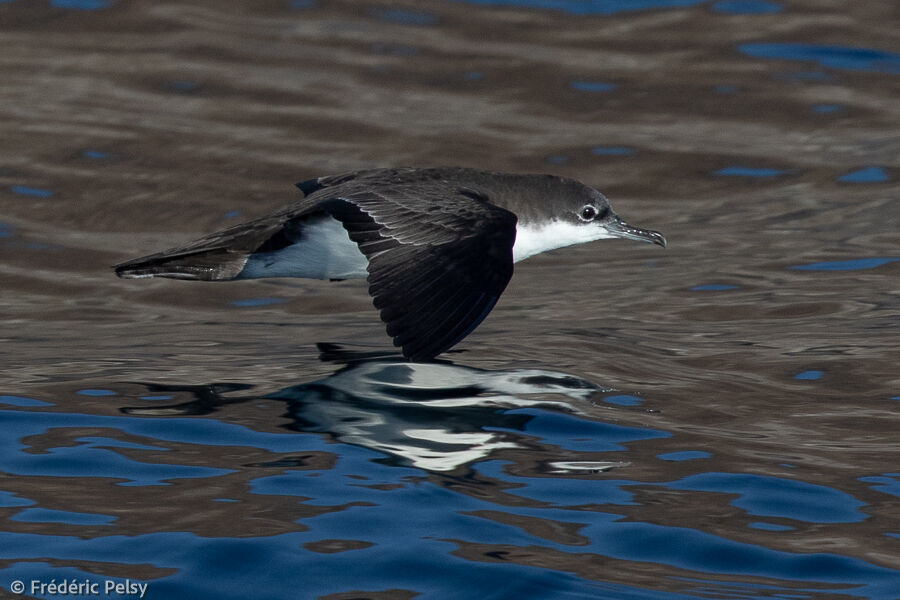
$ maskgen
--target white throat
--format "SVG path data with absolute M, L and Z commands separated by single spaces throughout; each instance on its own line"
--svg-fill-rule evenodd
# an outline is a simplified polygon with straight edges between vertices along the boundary
M 616 237 L 599 224 L 589 223 L 578 224 L 561 221 L 553 221 L 548 224 L 539 225 L 533 224 L 517 225 L 516 239 L 513 249 L 513 261 L 517 262 L 541 253 L 559 248 L 593 241 L 601 239 L 608 239 Z

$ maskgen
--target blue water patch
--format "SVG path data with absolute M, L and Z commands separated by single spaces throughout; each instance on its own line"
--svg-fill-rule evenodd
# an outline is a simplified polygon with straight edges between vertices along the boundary
M 98 10 L 107 8 L 112 4 L 111 0 L 51 0 L 51 6 L 59 8 L 82 10 Z
M 36 507 L 34 508 L 27 508 L 8 518 L 13 521 L 39 523 L 61 523 L 73 525 L 110 525 L 118 519 L 113 516 L 91 513 L 84 513 L 59 510 L 53 510 Z
M 78 395 L 99 397 L 102 396 L 113 396 L 117 395 L 117 392 L 107 389 L 83 389 L 76 392 Z
M 690 288 L 691 291 L 724 291 L 736 289 L 740 287 L 736 285 L 726 284 L 701 284 Z
M 740 496 L 729 503 L 752 515 L 785 518 L 812 523 L 847 523 L 861 521 L 869 517 L 858 509 L 866 504 L 844 492 L 832 488 L 800 481 L 776 477 L 735 473 L 713 473 L 696 474 L 664 486 L 670 489 L 716 492 Z
M 424 12 L 407 9 L 393 8 L 376 8 L 371 13 L 378 19 L 383 21 L 405 25 L 422 26 L 434 25 L 438 21 L 438 17 L 431 13 Z
M 624 483 L 645 487 L 646 483 L 505 474 L 503 461 L 480 462 L 474 469 L 488 478 L 452 477 L 433 482 L 414 469 L 392 467 L 372 462 L 377 453 L 343 445 L 335 468 L 311 473 L 292 469 L 277 476 L 283 480 L 271 490 L 278 495 L 303 499 L 283 504 L 297 520 L 296 530 L 257 537 L 210 536 L 180 531 L 85 537 L 0 531 L 0 558 L 10 568 L 0 569 L 0 581 L 85 577 L 89 575 L 63 565 L 93 562 L 127 565 L 149 564 L 171 572 L 152 580 L 153 597 L 184 598 L 198 595 L 225 600 L 246 599 L 246 573 L 277 573 L 278 577 L 262 577 L 253 585 L 258 598 L 293 598 L 301 588 L 306 596 L 319 597 L 355 590 L 383 590 L 392 588 L 428 591 L 429 598 L 463 597 L 647 600 L 698 600 L 702 597 L 759 597 L 751 594 L 686 595 L 601 583 L 565 572 L 563 566 L 526 566 L 511 560 L 472 560 L 461 556 L 461 550 L 480 543 L 534 551 L 544 548 L 582 560 L 586 552 L 603 558 L 640 561 L 703 573 L 733 574 L 814 582 L 816 594 L 846 594 L 848 586 L 855 596 L 889 599 L 899 572 L 854 558 L 821 552 L 784 552 L 683 527 L 640 522 L 635 517 L 584 509 L 599 504 L 635 504 L 631 494 L 620 489 Z M 327 540 L 359 540 L 373 544 L 370 548 L 327 554 L 306 549 L 311 542 Z M 560 541 L 556 534 L 543 534 L 522 522 L 560 523 L 579 536 L 576 541 Z M 451 485 L 470 485 L 470 481 L 503 483 L 486 495 L 456 491 Z M 505 501 L 520 496 L 541 498 L 544 505 L 534 506 Z M 320 491 L 329 495 L 323 513 L 308 510 L 319 505 Z M 511 518 L 508 524 L 489 516 L 499 510 Z M 771 597 L 788 598 L 792 586 Z M 472 581 L 472 586 L 461 590 L 459 581 Z M 188 419 L 151 419 L 169 423 Z M 386 480 L 395 482 L 390 486 L 373 486 Z M 385 570 L 384 563 L 404 566 Z
M 638 406 L 645 401 L 641 398 L 630 395 L 614 395 L 602 398 L 604 402 L 621 406 Z
M 738 166 L 730 166 L 718 170 L 714 172 L 715 175 L 724 176 L 755 177 L 773 177 L 783 175 L 789 172 L 772 168 L 765 168 Z
M 859 481 L 876 485 L 871 486 L 873 490 L 900 497 L 900 473 L 885 473 L 880 476 L 859 477 Z
M 394 508 L 389 519 L 365 520 L 389 511 L 386 507 L 351 507 L 302 520 L 311 530 L 255 537 L 210 537 L 187 532 L 169 532 L 85 537 L 0 531 L 0 558 L 8 568 L 0 569 L 0 580 L 94 580 L 98 576 L 66 565 L 76 562 L 148 565 L 172 572 L 149 583 L 153 598 L 215 598 L 219 600 L 247 600 L 247 573 L 263 574 L 253 582 L 254 598 L 297 598 L 297 590 L 304 590 L 304 597 L 349 596 L 349 590 L 424 589 L 428 598 L 526 598 L 564 600 L 603 598 L 611 600 L 699 600 L 703 598 L 802 598 L 844 596 L 883 600 L 895 597 L 898 571 L 853 558 L 827 553 L 791 553 L 726 539 L 697 531 L 636 522 L 621 522 L 586 511 L 548 510 L 562 522 L 578 524 L 578 534 L 586 538 L 589 545 L 565 545 L 526 533 L 523 528 L 460 513 L 457 502 L 438 517 L 411 502 Z M 735 595 L 735 584 L 725 581 L 726 594 L 680 594 L 636 585 L 610 584 L 582 578 L 556 567 L 527 566 L 504 560 L 466 560 L 458 550 L 483 540 L 486 545 L 508 540 L 523 551 L 545 547 L 577 555 L 590 551 L 609 558 L 641 560 L 690 570 L 694 573 L 728 573 L 815 583 L 811 592 L 791 585 L 775 593 L 754 594 L 752 588 Z M 355 551 L 325 554 L 305 549 L 308 543 L 328 539 L 365 540 L 375 545 Z M 503 507 L 511 512 L 535 519 L 535 509 Z M 397 511 L 409 508 L 411 518 L 397 521 Z M 385 570 L 383 564 L 403 566 Z M 349 535 L 331 532 L 351 530 Z
M 611 558 L 661 564 L 708 573 L 740 573 L 794 580 L 846 582 L 848 573 L 853 573 L 856 584 L 867 588 L 864 594 L 881 594 L 879 598 L 890 598 L 888 591 L 896 583 L 897 571 L 870 564 L 858 559 L 823 553 L 805 554 L 776 551 L 757 545 L 741 543 L 697 530 L 639 522 L 613 514 L 556 508 L 514 508 L 507 506 L 504 512 L 579 524 L 578 534 L 584 538 L 585 544 L 569 545 L 540 542 L 567 552 L 592 552 Z M 522 487 L 505 488 L 506 493 L 550 503 L 556 507 L 597 504 L 617 504 L 621 491 L 609 484 L 647 486 L 647 482 L 635 482 L 604 480 L 555 480 L 551 478 L 516 476 L 503 472 L 501 460 L 477 464 L 476 470 L 492 479 L 517 484 Z M 791 501 L 774 512 L 797 516 L 803 520 L 814 519 L 823 511 L 826 517 L 822 522 L 835 522 L 834 517 L 848 516 L 858 521 L 867 516 L 847 509 L 846 500 L 856 504 L 856 500 L 844 494 L 839 497 L 819 497 L 812 501 L 794 498 L 798 491 L 791 487 L 797 482 L 769 478 L 771 487 L 768 491 L 776 496 L 789 496 Z M 740 479 L 724 482 L 723 493 L 730 494 L 743 492 Z M 735 504 L 759 502 L 758 494 L 745 494 Z M 823 486 L 809 486 L 817 492 L 841 494 Z M 763 502 L 762 512 L 771 512 Z M 505 539 L 511 534 L 500 530 Z M 554 490 L 554 485 L 561 485 L 561 490 Z M 495 535 L 493 531 L 485 531 L 488 536 Z M 862 588 L 853 591 L 863 595 Z
M 483 79 L 484 75 L 483 73 L 474 71 L 469 71 L 464 73 L 463 78 L 470 81 L 475 81 Z
M 632 460 L 627 454 L 588 456 L 557 449 L 596 435 L 615 441 L 620 430 L 606 430 L 581 416 L 552 422 L 540 411 L 519 412 L 519 418 L 501 421 L 512 433 L 499 438 L 523 444 L 500 452 L 516 460 L 510 463 L 473 455 L 470 465 L 440 475 L 392 462 L 385 452 L 348 444 L 335 437 L 333 425 L 352 427 L 377 415 L 362 398 L 357 410 L 342 410 L 306 423 L 287 421 L 273 401 L 266 401 L 268 415 L 246 427 L 221 411 L 216 418 L 65 414 L 32 409 L 0 411 L 0 472 L 16 475 L 48 478 L 45 486 L 25 486 L 57 494 L 47 507 L 88 513 L 58 511 L 59 523 L 105 517 L 89 511 L 120 516 L 113 526 L 14 524 L 0 532 L 0 588 L 15 580 L 98 580 L 130 572 L 149 579 L 149 598 L 238 600 L 305 597 L 367 597 L 394 589 L 429 598 L 532 598 L 542 600 L 653 600 L 849 598 L 887 600 L 895 597 L 900 571 L 855 557 L 852 549 L 791 547 L 792 533 L 778 533 L 779 523 L 804 526 L 789 515 L 849 510 L 855 499 L 825 486 L 794 489 L 789 479 L 684 479 L 685 491 L 671 491 L 652 474 L 626 467 L 603 473 L 548 474 L 547 463 L 555 459 Z M 234 468 L 233 472 L 155 490 L 200 501 L 186 507 L 174 500 L 166 510 L 156 511 L 152 495 L 122 513 L 109 504 L 67 504 L 67 498 L 83 498 L 87 489 L 109 494 L 119 477 L 153 481 L 143 469 L 161 461 Z M 406 404 L 390 409 L 390 430 L 413 430 L 437 422 L 451 432 L 477 431 L 485 421 L 471 407 L 448 409 L 445 420 Z M 683 519 L 660 512 L 659 493 L 674 506 L 726 506 L 725 520 Z M 122 387 L 117 407 L 139 394 L 181 397 L 202 386 L 187 389 L 147 387 L 128 395 Z M 606 581 L 610 565 L 661 575 L 617 584 Z M 869 490 L 883 482 L 859 483 L 853 477 L 892 474 L 868 470 L 844 479 L 863 495 L 894 500 Z M 726 507 L 733 500 L 759 505 L 780 516 L 748 516 L 748 509 Z M 295 399 L 316 414 L 332 403 L 309 393 Z M 0 491 L 0 504 L 11 503 L 7 516 L 35 503 Z M 664 452 L 659 443 L 637 443 L 634 451 Z M 881 523 L 870 535 L 889 535 L 898 529 Z M 693 472 L 712 468 L 711 461 L 683 465 Z M 301 463 L 314 450 L 327 460 Z M 680 465 L 656 462 L 661 474 Z M 81 382 L 93 390 L 112 381 Z M 190 519 L 179 519 L 179 509 L 194 509 Z M 260 513 L 268 518 L 261 529 L 253 524 Z M 716 489 L 713 495 L 690 491 L 695 487 Z M 630 437 L 643 438 L 646 430 L 633 429 Z M 506 410 L 489 408 L 487 414 L 507 414 Z
M 53 196 L 54 192 L 48 189 L 31 187 L 22 185 L 14 185 L 10 187 L 10 191 L 17 194 L 26 195 L 43 198 L 47 198 Z
M 794 379 L 812 381 L 821 379 L 824 375 L 824 371 L 814 370 L 809 370 L 799 373 L 793 377 L 796 378 Z
M 123 448 L 137 450 L 169 451 L 169 449 L 162 446 L 141 444 L 107 437 L 89 436 L 76 438 L 76 442 L 91 448 Z
M 626 12 L 695 6 L 707 0 L 447 0 L 490 6 L 505 6 L 523 8 L 560 11 L 576 15 L 609 15 Z
M 262 297 L 258 298 L 253 298 L 249 299 L 232 301 L 230 304 L 241 307 L 253 307 L 273 305 L 280 304 L 288 302 L 289 299 L 269 297 Z
M 782 12 L 783 8 L 782 3 L 765 0 L 722 0 L 712 5 L 713 11 L 730 14 L 743 14 L 747 15 L 754 14 L 773 14 Z
M 812 107 L 813 112 L 820 114 L 831 114 L 843 111 L 844 107 L 838 104 L 817 104 Z
M 590 582 L 568 573 L 542 568 L 469 561 L 450 553 L 459 546 L 451 540 L 404 538 L 400 549 L 388 535 L 398 527 L 388 527 L 373 548 L 329 554 L 306 550 L 305 545 L 325 538 L 297 532 L 254 538 L 213 538 L 181 532 L 154 533 L 135 536 L 108 536 L 84 539 L 73 536 L 41 536 L 33 534 L 3 534 L 0 541 L 22 552 L 10 553 L 13 560 L 23 553 L 29 560 L 3 561 L 11 567 L 0 570 L 4 582 L 15 581 L 98 581 L 99 575 L 64 565 L 86 561 L 150 565 L 173 573 L 149 581 L 147 598 L 182 600 L 190 599 L 245 600 L 249 597 L 272 599 L 336 597 L 369 598 L 373 595 L 349 590 L 428 589 L 427 598 L 533 598 L 563 600 L 597 598 L 597 590 L 608 590 L 615 595 L 599 597 L 638 600 L 647 598 L 640 587 Z M 55 556 L 67 557 L 51 565 L 41 553 L 42 542 Z M 666 594 L 657 600 L 698 600 L 693 596 Z M 261 574 L 248 597 L 248 573 Z M 384 561 L 401 568 L 379 569 L 368 566 Z M 130 555 L 124 560 L 105 548 Z M 402 597 L 388 593 L 377 597 Z M 139 598 L 137 593 L 122 598 Z
M 1 490 L 0 491 L 0 507 L 7 508 L 25 506 L 30 506 L 36 504 L 35 502 L 29 499 L 20 497 L 13 493 Z
M 840 176 L 837 181 L 848 183 L 877 183 L 889 181 L 890 177 L 883 167 L 871 166 Z
M 166 418 L 106 416 L 34 411 L 0 410 L 0 424 L 6 428 L 0 436 L 0 471 L 14 472 L 10 463 L 3 461 L 16 455 L 20 446 L 15 440 L 23 437 L 40 434 L 51 428 L 60 427 L 92 428 L 105 427 L 118 429 L 135 436 L 151 437 L 158 441 L 167 441 L 214 446 L 250 446 L 272 452 L 329 451 L 331 447 L 316 436 L 298 436 L 294 434 L 258 432 L 243 426 L 226 423 L 213 419 L 187 418 Z M 43 460 L 44 455 L 27 455 L 27 459 Z
M 596 146 L 591 149 L 591 154 L 602 156 L 621 156 L 634 154 L 636 151 L 632 148 L 621 146 Z
M 585 504 L 606 504 L 628 506 L 638 505 L 632 493 L 622 489 L 623 484 L 628 484 L 633 482 L 612 479 L 538 478 L 512 475 L 503 472 L 503 465 L 510 464 L 506 461 L 496 460 L 489 460 L 476 464 L 475 470 L 492 480 L 525 485 L 512 489 L 507 489 L 508 493 L 559 506 L 575 506 Z M 618 515 L 593 512 L 590 517 L 593 520 L 600 519 L 606 521 L 618 520 Z M 554 519 L 561 515 L 555 511 Z M 544 519 L 549 516 L 544 514 Z
M 223 214 L 223 218 L 229 219 L 234 218 L 240 216 L 241 212 L 240 210 L 233 210 L 227 212 Z
M 814 61 L 825 67 L 886 73 L 900 74 L 900 54 L 867 48 L 832 46 L 796 43 L 749 43 L 739 45 L 738 49 L 743 53 L 756 58 Z
M 165 87 L 172 91 L 182 93 L 190 93 L 198 91 L 202 87 L 199 82 L 187 80 L 174 80 L 166 83 Z
M 526 434 L 539 437 L 547 443 L 567 449 L 585 452 L 606 452 L 626 450 L 622 443 L 640 440 L 671 437 L 670 433 L 657 430 L 622 426 L 590 421 L 570 415 L 531 408 L 508 410 L 505 415 L 528 415 L 533 417 L 525 424 L 524 430 Z M 522 433 L 511 429 L 495 427 L 485 427 L 485 430 Z
M 40 453 L 21 452 L 24 447 L 18 440 L 43 433 L 52 428 L 93 428 L 104 427 L 117 428 L 137 436 L 150 434 L 156 441 L 179 438 L 190 443 L 197 443 L 198 435 L 203 443 L 200 431 L 207 424 L 198 419 L 162 419 L 94 416 L 69 413 L 11 410 L 0 410 L 0 470 L 9 474 L 44 477 L 86 477 L 119 479 L 122 486 L 166 485 L 172 479 L 218 477 L 235 471 L 229 469 L 161 463 L 156 460 L 151 463 L 140 462 L 111 449 L 117 446 L 132 448 L 130 443 L 107 438 L 85 437 L 85 442 L 46 449 Z M 208 443 L 215 445 L 241 445 L 233 438 L 229 439 L 227 435 L 211 434 L 216 438 Z M 283 435 L 282 438 L 293 438 L 296 444 L 296 436 Z M 162 449 L 155 446 L 146 446 L 155 450 Z
M 770 523 L 762 522 L 754 522 L 749 524 L 749 528 L 750 527 L 754 529 L 770 531 L 790 531 L 796 528 L 789 526 Z
M 308 9 L 317 6 L 318 2 L 315 0 L 291 0 L 288 4 L 289 8 L 296 9 Z
M 33 407 L 52 406 L 52 404 L 47 402 L 27 397 L 11 395 L 0 395 L 0 403 L 10 405 L 24 407 Z
M 788 267 L 790 269 L 801 270 L 824 271 L 837 271 L 860 270 L 875 268 L 894 262 L 900 261 L 900 257 L 892 257 L 874 258 L 869 258 L 841 261 L 835 261 L 814 263 L 805 265 L 796 265 Z
M 411 467 L 388 466 L 375 461 L 384 457 L 383 453 L 367 448 L 357 446 L 343 445 L 340 449 L 340 462 L 326 471 L 307 470 L 283 472 L 279 474 L 259 477 L 250 482 L 250 492 L 262 495 L 299 496 L 310 498 L 306 503 L 312 505 L 334 506 L 344 504 L 347 498 L 346 482 L 349 477 L 363 473 L 368 484 L 395 486 L 399 489 L 408 485 L 406 479 L 422 475 L 422 471 Z M 354 488 L 353 499 L 378 505 L 384 500 L 384 490 L 361 486 Z M 323 449 L 328 449 L 328 444 L 320 442 Z
M 90 149 L 86 149 L 81 153 L 84 157 L 92 159 L 99 160 L 105 159 L 111 156 L 107 153 L 102 151 Z
M 545 158 L 546 162 L 559 165 L 568 163 L 569 159 L 568 157 L 561 155 L 552 155 Z
M 0 222 L 0 238 L 7 237 L 12 237 L 13 235 L 14 228 L 10 225 L 6 223 Z
M 668 461 L 685 461 L 711 458 L 712 454 L 705 451 L 678 451 L 658 455 L 657 458 Z
M 616 89 L 618 86 L 612 83 L 599 81 L 577 80 L 570 82 L 570 87 L 575 90 L 583 92 L 588 92 L 592 93 L 599 92 L 607 92 Z
M 714 89 L 716 93 L 729 95 L 732 94 L 736 94 L 739 90 L 738 86 L 729 84 L 716 85 Z
M 151 400 L 155 401 L 160 400 L 170 400 L 175 397 L 171 395 L 145 395 L 140 397 L 141 400 Z

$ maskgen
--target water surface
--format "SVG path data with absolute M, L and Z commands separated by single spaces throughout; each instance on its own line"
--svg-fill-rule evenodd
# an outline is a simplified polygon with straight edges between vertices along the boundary
M 898 81 L 895 12 L 889 3 L 751 2 L 231 2 L 19 2 L 0 2 L 0 586 L 27 585 L 20 597 L 57 598 L 31 582 L 87 582 L 147 586 L 146 598 L 311 598 L 896 599 L 900 588 L 898 314 Z M 523 262 L 491 316 L 439 364 L 409 366 L 386 355 L 384 333 L 361 283 L 278 280 L 210 284 L 116 280 L 108 266 L 266 213 L 295 199 L 293 182 L 360 167 L 443 164 L 571 176 L 602 189 L 627 221 L 666 232 L 669 248 L 609 241 L 557 251 Z

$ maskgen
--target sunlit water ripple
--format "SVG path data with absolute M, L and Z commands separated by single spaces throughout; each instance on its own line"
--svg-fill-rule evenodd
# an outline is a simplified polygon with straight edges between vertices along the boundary
M 110 582 L 138 598 L 137 582 L 151 599 L 417 598 L 792 599 L 900 598 L 897 305 L 898 141 L 896 18 L 887 2 L 828 7 L 811 1 L 495 1 L 230 3 L 20 0 L 0 3 L 0 312 L 0 598 L 21 581 L 27 598 L 59 598 L 46 584 Z M 665 231 L 669 249 L 599 242 L 522 262 L 498 306 L 482 326 L 439 363 L 412 366 L 384 354 L 382 330 L 363 286 L 353 282 L 263 281 L 219 285 L 116 281 L 107 266 L 265 213 L 292 200 L 292 182 L 347 169 L 404 164 L 453 164 L 512 171 L 551 171 L 599 186 L 629 222 Z

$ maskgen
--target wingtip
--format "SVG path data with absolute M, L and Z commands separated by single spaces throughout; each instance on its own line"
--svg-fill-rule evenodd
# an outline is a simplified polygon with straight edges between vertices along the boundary
M 120 263 L 111 266 L 110 268 L 114 271 L 115 275 L 120 278 L 132 278 L 127 267 L 128 263 Z
M 331 342 L 317 342 L 316 346 L 320 353 L 318 358 L 324 362 L 347 364 L 361 362 L 384 361 L 403 361 L 402 357 L 395 351 L 386 346 L 378 345 L 337 343 Z
M 117 277 L 124 279 L 136 279 L 153 277 L 154 273 L 147 269 L 146 263 L 141 259 L 137 259 L 116 264 L 111 267 Z
M 134 271 L 128 271 L 116 269 L 115 271 L 115 275 L 120 278 L 125 279 L 143 279 L 152 278 L 156 275 L 153 273 Z

